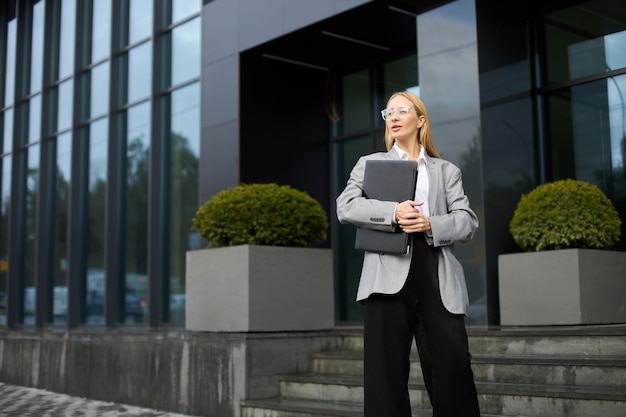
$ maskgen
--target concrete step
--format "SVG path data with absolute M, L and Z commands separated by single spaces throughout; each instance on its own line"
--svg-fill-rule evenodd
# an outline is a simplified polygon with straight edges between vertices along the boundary
M 626 409 L 626 387 L 581 387 L 562 385 L 549 386 L 532 384 L 476 382 L 481 410 L 488 414 L 507 416 L 553 417 L 557 416 L 578 417 L 623 417 Z M 304 374 L 281 377 L 281 396 L 285 398 L 310 400 L 333 404 L 354 404 L 361 405 L 363 401 L 363 390 L 362 377 L 357 375 L 335 375 Z M 430 410 L 430 403 L 424 385 L 418 382 L 409 382 L 410 403 L 419 410 Z
M 560 328 L 556 327 L 532 328 L 505 328 L 491 329 L 469 328 L 468 333 L 470 352 L 474 354 L 538 355 L 603 356 L 626 356 L 626 325 L 617 326 L 571 327 Z
M 626 356 L 577 356 L 555 355 L 504 355 L 474 354 L 472 358 L 472 366 L 476 381 L 512 383 L 558 385 L 587 386 L 626 386 Z M 321 352 L 313 355 L 312 371 L 316 373 L 363 375 L 363 352 L 356 350 L 347 351 Z M 421 371 L 418 357 L 415 353 L 411 358 L 411 379 L 422 380 Z
M 478 354 L 546 355 L 597 356 L 626 356 L 626 325 L 607 325 L 605 326 L 582 326 L 560 327 L 552 326 L 537 328 L 492 328 L 468 327 L 468 336 L 470 351 L 473 355 Z M 343 329 L 343 350 L 363 350 L 363 333 L 362 328 Z
M 487 382 L 528 384 L 552 386 L 553 385 L 587 387 L 626 387 L 626 356 L 612 356 L 608 357 L 600 356 L 571 356 L 557 355 L 553 356 L 527 355 L 474 355 L 472 361 L 472 366 L 476 380 Z
M 241 417 L 321 417 L 325 416 L 332 417 L 363 417 L 362 405 L 354 403 L 345 403 L 299 399 L 292 399 L 281 397 L 261 400 L 245 400 L 242 404 L 242 412 Z
M 521 328 L 468 328 L 469 343 L 481 410 L 484 417 L 626 417 L 626 325 L 604 326 Z M 311 373 L 280 377 L 280 398 L 257 400 L 247 400 L 242 403 L 242 417 L 361 417 L 363 400 L 363 328 L 356 327 L 351 329 L 338 329 L 343 341 L 340 350 L 316 353 L 312 357 Z M 429 399 L 422 381 L 418 357 L 414 349 L 409 390 L 414 417 L 432 417 Z
M 363 417 L 362 404 L 333 403 L 296 399 L 273 398 L 264 400 L 248 400 L 244 401 L 242 409 L 242 417 Z M 412 408 L 412 417 L 432 417 L 432 410 L 428 409 L 422 409 Z M 482 417 L 513 417 L 508 416 L 482 413 Z M 526 417 L 528 416 L 517 415 L 516 417 Z

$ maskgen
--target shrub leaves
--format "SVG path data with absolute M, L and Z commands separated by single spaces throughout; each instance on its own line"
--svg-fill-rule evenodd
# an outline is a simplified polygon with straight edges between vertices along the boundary
M 244 184 L 219 192 L 199 208 L 191 226 L 213 247 L 229 246 L 250 244 L 255 245 L 304 247 L 325 240 L 328 226 L 327 216 L 319 202 L 304 192 L 285 185 L 281 186 L 273 183 L 267 184 Z
M 610 249 L 619 241 L 621 221 L 617 211 L 611 202 L 599 188 L 585 181 L 567 179 L 541 185 L 521 197 L 510 224 L 510 231 L 516 243 L 525 251 L 535 251 L 574 248 Z

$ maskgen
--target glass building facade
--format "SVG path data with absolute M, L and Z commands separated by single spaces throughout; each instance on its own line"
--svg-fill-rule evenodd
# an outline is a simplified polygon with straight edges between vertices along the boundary
M 374 0 L 265 1 L 245 0 L 12 0 L 1 3 L 0 21 L 0 327 L 21 328 L 142 325 L 148 327 L 184 324 L 185 253 L 203 245 L 190 228 L 197 206 L 219 190 L 244 182 L 277 182 L 305 190 L 322 203 L 332 224 L 326 246 L 333 248 L 337 324 L 358 323 L 362 318 L 361 306 L 354 302 L 363 255 L 353 250 L 354 228 L 336 223 L 334 202 L 358 156 L 383 149 L 384 123 L 379 114 L 391 92 L 408 89 L 420 95 L 428 107 L 435 144 L 442 155 L 463 169 L 465 189 L 482 224 L 473 242 L 455 248 L 466 270 L 471 304 L 468 325 L 499 324 L 497 256 L 517 251 L 507 227 L 519 197 L 541 183 L 571 177 L 596 184 L 607 194 L 626 223 L 626 9 L 619 0 L 550 0 L 534 6 L 526 2 Z M 625 231 L 616 250 L 626 250 Z
M 181 323 L 184 319 L 184 253 L 198 245 L 189 235 L 191 219 L 197 208 L 200 129 L 200 1 L 90 0 L 37 1 L 3 1 L 1 18 L 2 122 L 0 253 L 2 257 L 0 322 L 11 327 L 61 325 L 73 327 L 85 324 L 99 325 Z

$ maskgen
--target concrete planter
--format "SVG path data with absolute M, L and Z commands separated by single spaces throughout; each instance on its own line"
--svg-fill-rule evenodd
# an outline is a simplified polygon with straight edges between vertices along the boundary
M 245 245 L 233 247 L 217 248 L 186 252 L 186 330 L 220 332 L 296 331 L 331 329 L 334 325 L 334 303 L 332 253 L 331 249 L 281 247 Z
M 560 250 L 499 255 L 499 280 L 500 314 L 501 325 L 564 325 L 626 323 L 626 252 L 585 249 L 567 249 Z

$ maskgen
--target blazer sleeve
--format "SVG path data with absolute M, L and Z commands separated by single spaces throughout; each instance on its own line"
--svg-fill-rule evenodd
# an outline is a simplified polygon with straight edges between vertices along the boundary
M 460 169 L 452 164 L 447 164 L 442 171 L 443 186 L 444 190 L 436 190 L 445 196 L 445 212 L 437 212 L 429 217 L 431 225 L 433 244 L 435 246 L 444 246 L 453 244 L 456 242 L 466 242 L 472 239 L 477 229 L 479 224 L 477 216 L 470 207 L 470 203 L 462 184 L 462 174 Z
M 394 220 L 396 202 L 382 201 L 363 197 L 363 181 L 365 169 L 366 157 L 360 157 L 351 172 L 345 188 L 336 200 L 336 207 L 337 217 L 341 224 L 350 223 L 362 227 L 384 231 L 394 231 L 396 227 Z

